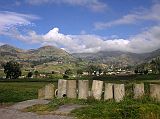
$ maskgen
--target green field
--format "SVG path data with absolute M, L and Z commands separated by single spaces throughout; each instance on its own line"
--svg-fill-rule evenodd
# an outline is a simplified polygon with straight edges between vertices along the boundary
M 56 85 L 58 78 L 57 78 L 53 77 L 55 78 L 42 79 L 44 78 L 38 79 L 11 79 L 0 79 L 0 103 L 7 102 L 17 102 L 29 99 L 37 98 L 37 93 L 38 89 L 44 86 L 44 85 L 52 82 L 53 83 Z M 152 75 L 138 75 L 120 76 L 84 76 L 80 78 L 76 78 L 74 79 L 86 80 L 90 80 L 90 86 L 91 88 L 92 81 L 93 79 L 102 80 L 106 82 L 117 83 L 121 83 L 125 84 L 126 88 L 126 92 L 128 92 L 129 95 L 131 93 L 129 92 L 128 91 L 130 87 L 131 89 L 131 85 L 136 82 L 145 82 L 146 91 L 149 83 L 160 83 L 160 75 L 154 75 L 150 74 Z
M 25 111 L 34 112 L 41 114 L 46 114 L 57 109 L 60 106 L 66 104 L 78 104 L 86 106 L 79 109 L 73 110 L 70 115 L 73 116 L 74 116 L 78 119 L 159 119 L 160 117 L 160 102 L 157 102 L 147 97 L 143 97 L 142 99 L 136 100 L 128 98 L 126 98 L 122 101 L 119 103 L 116 102 L 112 100 L 108 101 L 102 101 L 104 100 L 99 101 L 92 99 L 91 98 L 87 100 L 69 99 L 65 98 L 61 99 L 54 99 L 53 101 L 46 105 L 36 105 L 25 109 Z
M 76 78 L 74 79 L 85 80 L 90 80 L 90 86 L 91 88 L 92 81 L 93 79 L 102 80 L 105 82 L 117 83 L 121 83 L 125 84 L 126 95 L 124 100 L 122 102 L 118 103 L 113 100 L 107 101 L 102 100 L 98 101 L 94 100 L 91 96 L 90 98 L 86 100 L 70 99 L 63 98 L 65 99 L 53 99 L 53 101 L 46 105 L 36 105 L 25 110 L 35 112 L 43 114 L 43 112 L 48 112 L 53 111 L 59 107 L 60 106 L 66 104 L 77 104 L 86 105 L 86 107 L 74 110 L 71 114 L 73 116 L 77 117 L 77 119 L 160 119 L 160 102 L 157 102 L 152 99 L 151 100 L 148 96 L 149 90 L 149 84 L 152 83 L 160 83 L 160 75 L 155 75 L 151 74 L 149 75 L 139 75 L 117 76 L 83 76 L 80 78 Z M 29 79 L 25 78 L 27 79 L 0 79 L 0 104 L 6 103 L 5 104 L 18 102 L 26 100 L 33 99 L 37 98 L 37 93 L 39 88 L 41 88 L 45 85 L 52 82 L 53 83 L 57 86 L 57 82 L 58 78 L 38 79 Z M 144 82 L 145 86 L 145 93 L 146 95 L 142 98 L 138 100 L 135 100 L 131 97 L 133 97 L 132 85 L 138 82 Z
M 38 90 L 38 89 L 42 87 L 47 83 L 45 82 L 0 82 L 0 103 L 11 103 L 18 102 L 31 99 L 35 99 L 37 98 Z

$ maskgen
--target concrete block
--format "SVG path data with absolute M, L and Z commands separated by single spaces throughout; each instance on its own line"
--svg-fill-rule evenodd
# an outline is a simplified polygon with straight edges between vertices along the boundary
M 133 87 L 134 97 L 135 99 L 140 98 L 144 95 L 144 84 L 142 83 L 140 84 L 134 84 Z
M 76 84 L 76 80 L 67 80 L 67 97 L 70 98 L 76 98 L 77 96 L 77 89 L 76 86 L 77 88 Z
M 61 98 L 66 97 L 67 84 L 67 80 L 61 79 L 59 79 L 58 82 L 58 98 Z
M 44 99 L 45 97 L 45 88 L 44 87 L 40 89 L 38 89 L 38 99 Z
M 158 101 L 160 101 L 160 84 L 150 84 L 150 96 Z
M 79 80 L 78 83 L 78 99 L 87 99 L 88 98 L 89 86 L 89 81 L 87 80 Z
M 124 84 L 114 84 L 114 98 L 116 102 L 118 102 L 122 101 L 125 95 L 125 89 Z
M 114 99 L 113 98 L 113 84 L 111 83 L 105 83 L 105 89 L 104 96 L 104 100 Z
M 94 79 L 92 84 L 92 88 L 91 92 L 92 90 L 92 95 L 95 99 L 100 100 L 102 95 L 103 83 L 103 81 L 95 80 Z
M 55 94 L 55 86 L 52 84 L 47 84 L 45 87 L 45 99 L 53 99 L 55 95 L 54 92 Z

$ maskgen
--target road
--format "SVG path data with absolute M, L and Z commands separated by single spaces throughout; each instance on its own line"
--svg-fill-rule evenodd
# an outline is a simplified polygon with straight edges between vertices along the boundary
M 20 110 L 33 105 L 38 104 L 44 104 L 48 103 L 48 101 L 42 100 L 31 100 L 27 101 L 21 102 L 11 106 L 7 107 L 0 107 L 0 119 L 73 119 L 73 117 L 64 116 L 56 115 L 39 115 L 34 113 L 28 112 L 24 112 L 20 111 Z

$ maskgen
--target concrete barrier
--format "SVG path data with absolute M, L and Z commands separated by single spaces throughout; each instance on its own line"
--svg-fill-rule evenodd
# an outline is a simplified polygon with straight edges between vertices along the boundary
M 70 98 L 77 98 L 77 89 L 76 86 L 77 88 L 76 84 L 76 80 L 67 80 L 67 97 Z
M 160 84 L 150 84 L 150 96 L 155 99 L 159 101 L 160 101 Z
M 142 83 L 140 84 L 134 84 L 133 87 L 134 97 L 135 99 L 140 98 L 144 95 L 144 84 Z
M 55 86 L 52 84 L 47 84 L 45 87 L 45 99 L 53 99 L 55 95 L 54 96 L 55 90 Z
M 105 83 L 105 89 L 104 96 L 104 100 L 114 99 L 113 98 L 113 84 L 111 83 Z
M 95 99 L 100 100 L 102 95 L 103 83 L 103 81 L 93 80 L 92 87 L 92 91 L 91 89 L 92 95 Z
M 79 80 L 78 83 L 79 81 L 78 86 L 78 99 L 87 99 L 88 98 L 89 86 L 89 81 L 87 80 Z
M 122 99 L 123 101 L 123 99 L 125 95 L 125 89 L 124 84 L 114 84 L 114 98 L 116 102 L 120 102 Z
M 67 80 L 61 79 L 59 79 L 58 82 L 58 98 L 61 98 L 66 97 L 66 92 L 67 84 Z
M 44 87 L 40 89 L 38 89 L 38 99 L 45 99 L 45 88 Z

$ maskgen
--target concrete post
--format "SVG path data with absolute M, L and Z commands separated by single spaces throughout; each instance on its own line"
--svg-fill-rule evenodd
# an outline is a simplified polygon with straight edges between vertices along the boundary
M 58 98 L 62 98 L 66 96 L 66 92 L 67 84 L 67 80 L 61 79 L 59 79 L 58 82 Z
M 159 101 L 160 101 L 160 84 L 150 84 L 150 96 L 155 99 Z
M 105 89 L 104 96 L 104 100 L 114 99 L 113 98 L 113 84 L 109 83 L 105 83 Z
M 38 99 L 44 99 L 45 97 L 45 88 L 44 87 L 40 89 L 38 89 Z
M 77 91 L 76 84 L 76 80 L 68 80 L 67 83 L 67 97 L 70 98 L 76 98 L 77 96 Z
M 55 90 L 55 86 L 53 84 L 49 84 L 45 86 L 45 99 L 53 99 L 55 95 L 54 96 Z
M 78 83 L 79 81 L 78 86 L 78 99 L 87 99 L 88 98 L 89 86 L 89 81 L 87 80 L 79 80 Z
M 135 99 L 142 97 L 144 94 L 144 84 L 142 83 L 140 84 L 134 84 L 133 88 L 134 96 Z
M 95 99 L 100 100 L 101 98 L 103 86 L 103 81 L 93 80 L 92 87 L 92 95 Z
M 123 99 L 125 95 L 125 89 L 124 84 L 114 84 L 114 98 L 116 102 L 120 102 L 122 99 L 123 101 Z

